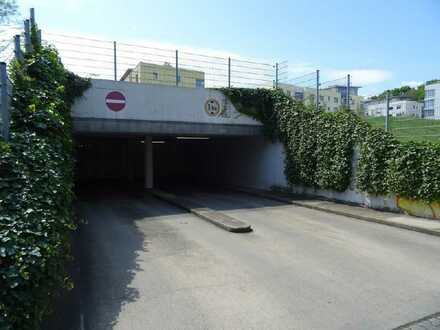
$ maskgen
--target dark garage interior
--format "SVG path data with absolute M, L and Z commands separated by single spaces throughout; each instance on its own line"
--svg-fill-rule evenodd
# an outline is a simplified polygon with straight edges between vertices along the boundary
M 279 155 L 279 147 L 262 137 L 202 137 L 152 136 L 153 174 L 154 188 L 164 189 L 180 185 L 238 185 L 254 187 L 270 187 L 273 183 L 278 181 L 282 182 L 283 174 L 279 169 L 283 167 L 283 160 Z M 78 187 L 95 186 L 103 184 L 117 185 L 140 189 L 145 188 L 146 174 L 146 151 L 148 138 L 140 136 L 76 136 L 76 182 Z
M 143 187 L 145 175 L 145 140 L 141 137 L 78 137 L 76 145 L 76 180 L 79 185 L 92 185 L 108 183 Z M 221 150 L 214 150 L 223 146 L 210 138 L 200 138 L 154 137 L 152 144 L 153 148 L 154 184 L 156 188 L 165 188 L 172 185 L 203 184 L 218 184 L 217 167 L 217 158 L 221 154 Z

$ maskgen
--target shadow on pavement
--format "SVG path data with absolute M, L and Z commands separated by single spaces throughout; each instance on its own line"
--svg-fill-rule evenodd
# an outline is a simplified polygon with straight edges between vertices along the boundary
M 68 269 L 74 281 L 75 288 L 68 292 L 62 292 L 56 303 L 54 314 L 46 322 L 43 328 L 48 330 L 105 329 L 113 328 L 124 305 L 137 300 L 140 294 L 137 289 L 131 286 L 136 273 L 142 270 L 139 265 L 138 260 L 139 254 L 148 250 L 144 235 L 135 224 L 136 220 L 151 221 L 157 221 L 162 216 L 187 213 L 175 207 L 157 208 L 153 207 L 149 208 L 145 193 L 138 185 L 129 187 L 112 183 L 89 186 L 84 186 L 77 192 L 78 200 L 76 204 L 76 210 L 80 220 L 78 228 L 74 234 L 73 247 L 74 262 Z

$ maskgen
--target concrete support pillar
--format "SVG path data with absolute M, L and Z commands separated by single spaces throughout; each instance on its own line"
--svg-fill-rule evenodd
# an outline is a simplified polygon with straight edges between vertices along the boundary
M 154 184 L 153 181 L 154 168 L 153 167 L 153 150 L 152 137 L 145 137 L 144 143 L 145 149 L 145 189 L 152 189 Z

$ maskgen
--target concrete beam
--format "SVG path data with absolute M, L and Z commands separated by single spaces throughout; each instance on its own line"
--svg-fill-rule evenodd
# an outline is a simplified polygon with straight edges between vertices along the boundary
M 180 135 L 205 136 L 263 136 L 263 130 L 261 125 L 245 125 L 215 124 L 182 122 L 149 121 L 141 120 L 115 119 L 82 118 L 73 118 L 74 134 L 95 134 L 118 135 L 124 134 L 133 135 L 169 135 L 173 136 Z

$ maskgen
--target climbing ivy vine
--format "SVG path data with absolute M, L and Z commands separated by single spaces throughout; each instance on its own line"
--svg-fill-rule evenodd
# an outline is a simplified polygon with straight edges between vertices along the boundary
M 238 110 L 262 122 L 265 128 L 267 135 L 282 142 L 285 148 L 285 173 L 289 184 L 301 184 L 313 187 L 342 191 L 346 189 L 350 183 L 351 177 L 351 162 L 354 145 L 361 134 L 368 127 L 352 112 L 342 110 L 335 113 L 330 113 L 310 107 L 285 95 L 282 90 L 254 89 L 223 89 L 224 93 L 229 97 Z
M 427 201 L 440 200 L 440 145 L 428 143 L 400 143 L 390 134 L 381 129 L 373 129 L 369 124 L 356 114 L 343 108 L 333 113 L 306 106 L 302 102 L 294 100 L 279 89 L 233 89 L 221 89 L 230 99 L 237 110 L 258 120 L 264 124 L 266 135 L 273 140 L 278 140 L 284 145 L 285 157 L 285 174 L 289 183 L 330 190 L 343 191 L 348 188 L 352 179 L 352 165 L 355 146 L 359 146 L 360 155 L 356 175 L 357 190 L 376 195 L 394 194 L 399 196 Z
M 38 329 L 41 321 L 50 311 L 54 296 L 60 289 L 72 285 L 64 269 L 66 261 L 69 257 L 69 234 L 74 228 L 72 217 L 73 183 L 73 149 L 70 110 L 74 100 L 88 88 L 89 82 L 67 71 L 62 64 L 55 49 L 51 47 L 42 46 L 32 37 L 34 52 L 25 54 L 23 61 L 14 60 L 10 66 L 10 74 L 13 82 L 11 136 L 10 142 L 0 141 L 0 329 Z

